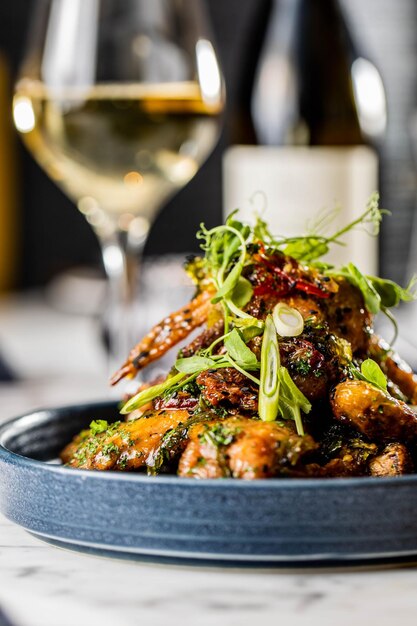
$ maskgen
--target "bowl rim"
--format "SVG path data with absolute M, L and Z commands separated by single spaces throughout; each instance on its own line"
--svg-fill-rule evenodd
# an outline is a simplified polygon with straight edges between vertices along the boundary
M 117 406 L 117 402 L 113 400 L 100 400 L 52 407 L 39 408 L 9 419 L 0 425 L 0 464 L 5 463 L 23 468 L 35 470 L 54 475 L 93 480 L 118 481 L 135 483 L 187 485 L 196 488 L 205 488 L 205 486 L 232 487 L 239 489 L 276 488 L 288 488 L 313 489 L 317 487 L 333 489 L 342 487 L 379 486 L 392 487 L 417 483 L 417 474 L 410 474 L 393 477 L 375 477 L 371 476 L 316 478 L 272 478 L 252 480 L 241 480 L 230 478 L 197 480 L 191 477 L 180 477 L 176 475 L 163 474 L 156 476 L 149 476 L 143 473 L 90 470 L 66 467 L 38 460 L 16 453 L 9 449 L 5 443 L 5 439 L 13 433 L 25 431 L 27 428 L 43 421 L 58 420 L 67 412 L 79 412 L 84 409 Z

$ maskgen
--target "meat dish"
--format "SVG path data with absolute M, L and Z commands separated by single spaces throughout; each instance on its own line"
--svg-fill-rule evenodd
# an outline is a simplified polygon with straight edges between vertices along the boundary
M 331 246 L 342 244 L 344 234 L 355 227 L 368 228 L 371 236 L 377 234 L 382 215 L 376 193 L 359 219 L 329 237 L 324 233 L 330 219 L 322 216 L 306 237 L 274 237 L 259 216 L 253 226 L 240 222 L 234 212 L 223 225 L 209 230 L 202 226 L 198 235 L 204 255 L 187 260 L 186 270 L 196 285 L 195 298 L 157 324 L 132 350 L 127 359 L 112 378 L 112 385 L 127 377 L 132 378 L 200 327 L 201 332 L 181 348 L 167 376 L 140 386 L 138 392 L 125 400 L 121 407 L 122 418 L 112 424 L 98 418 L 62 450 L 61 458 L 67 467 L 92 470 L 142 471 L 152 475 L 166 472 L 189 478 L 234 478 L 248 479 L 294 477 L 396 476 L 416 472 L 417 454 L 417 377 L 391 346 L 373 331 L 376 314 L 386 314 L 397 329 L 391 309 L 415 298 L 414 279 L 406 289 L 387 279 L 363 274 L 353 263 L 337 268 L 322 261 Z

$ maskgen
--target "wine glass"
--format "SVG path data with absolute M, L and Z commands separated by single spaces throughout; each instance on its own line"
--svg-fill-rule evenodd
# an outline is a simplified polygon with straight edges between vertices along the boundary
M 137 289 L 141 256 L 151 224 L 168 198 L 190 181 L 213 148 L 218 138 L 224 99 L 223 80 L 210 35 L 208 20 L 201 0 L 37 0 L 32 30 L 16 87 L 13 106 L 15 124 L 32 154 L 47 173 L 77 205 L 95 231 L 101 245 L 103 261 L 109 284 L 109 299 L 107 319 L 112 366 L 121 362 L 134 341 L 137 324 Z

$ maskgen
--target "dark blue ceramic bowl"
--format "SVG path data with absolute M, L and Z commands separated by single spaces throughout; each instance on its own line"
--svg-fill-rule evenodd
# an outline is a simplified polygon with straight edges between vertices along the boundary
M 365 560 L 417 558 L 417 474 L 394 479 L 374 478 L 334 479 L 274 479 L 249 482 L 229 479 L 201 481 L 170 476 L 148 477 L 144 475 L 68 469 L 50 462 L 71 438 L 94 419 L 116 420 L 118 416 L 115 404 L 101 403 L 38 411 L 10 421 L 0 428 L 0 510 L 5 516 L 41 538 L 71 548 L 133 558 L 221 563 L 232 565 L 296 565 L 353 563 Z

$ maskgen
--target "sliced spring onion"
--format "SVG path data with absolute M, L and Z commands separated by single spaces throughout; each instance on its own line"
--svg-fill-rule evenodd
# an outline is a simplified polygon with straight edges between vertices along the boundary
M 311 404 L 308 400 L 295 384 L 286 367 L 280 367 L 279 371 L 280 389 L 280 410 L 281 414 L 284 419 L 291 419 L 295 421 L 297 431 L 298 435 L 302 436 L 304 435 L 304 431 L 300 409 L 306 414 L 311 411 Z
M 279 405 L 279 382 L 278 373 L 280 365 L 279 346 L 275 327 L 271 314 L 266 318 L 261 353 L 261 362 L 260 383 L 258 405 L 259 416 L 264 421 L 274 421 L 278 415 Z
M 303 332 L 304 326 L 304 321 L 302 316 L 298 310 L 285 304 L 280 302 L 274 307 L 272 315 L 276 330 L 281 337 L 294 337 L 299 335 Z
M 155 398 L 162 394 L 168 389 L 186 377 L 186 374 L 182 372 L 169 378 L 161 384 L 154 385 L 145 389 L 134 396 L 124 405 L 120 411 L 121 414 L 127 414 L 143 406 Z

